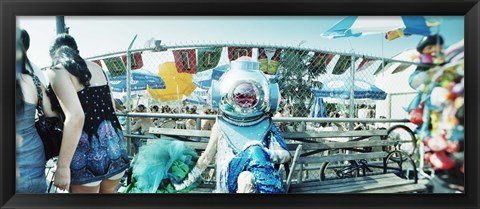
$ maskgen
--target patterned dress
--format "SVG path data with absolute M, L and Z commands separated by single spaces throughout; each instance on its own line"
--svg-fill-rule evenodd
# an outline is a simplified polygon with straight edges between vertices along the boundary
M 251 146 L 242 151 L 236 151 L 228 140 L 238 140 L 238 138 L 233 138 L 227 137 L 228 133 L 224 134 L 221 134 L 217 145 L 216 162 L 217 162 L 216 169 L 217 169 L 216 176 L 217 180 L 215 193 L 235 193 L 237 190 L 237 180 L 241 172 L 248 171 L 254 175 L 255 179 L 255 193 L 284 193 L 284 189 L 282 185 L 280 176 L 269 156 L 261 146 Z M 264 147 L 271 149 L 273 143 L 279 143 L 283 150 L 287 150 L 286 144 L 277 127 L 272 124 L 264 137 L 259 140 Z M 221 120 L 218 120 L 219 124 L 221 124 Z M 267 123 L 272 123 L 269 119 Z M 226 132 L 220 131 L 220 133 L 224 133 Z
M 84 184 L 105 179 L 115 175 L 125 170 L 129 167 L 129 160 L 126 148 L 126 144 L 122 132 L 121 126 L 115 113 L 111 98 L 110 90 L 108 85 L 87 87 L 77 93 L 85 115 L 85 121 L 79 143 L 75 152 L 70 166 L 71 170 L 71 184 L 77 185 Z
M 47 185 L 45 174 L 45 164 L 46 160 L 42 142 L 35 127 L 36 104 L 25 102 L 24 112 L 21 116 L 17 115 L 16 122 L 16 132 L 17 136 L 22 138 L 22 142 L 20 146 L 16 148 L 16 166 L 18 167 L 19 175 L 16 182 L 16 193 L 45 193 Z

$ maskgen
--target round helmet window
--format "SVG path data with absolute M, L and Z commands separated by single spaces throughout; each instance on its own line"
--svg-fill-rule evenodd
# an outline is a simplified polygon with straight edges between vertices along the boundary
M 251 83 L 241 83 L 233 90 L 232 94 L 235 104 L 244 109 L 252 108 L 253 107 L 257 105 L 259 100 L 259 92 L 256 86 Z

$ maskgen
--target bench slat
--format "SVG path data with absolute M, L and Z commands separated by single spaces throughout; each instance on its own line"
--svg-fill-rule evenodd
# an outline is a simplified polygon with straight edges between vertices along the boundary
M 377 183 L 382 182 L 395 181 L 399 178 L 397 177 L 393 177 L 389 175 L 385 178 L 351 178 L 343 179 L 341 180 L 346 180 L 348 181 L 344 181 L 335 183 L 330 183 L 329 181 L 313 182 L 309 182 L 309 184 L 300 183 L 299 186 L 291 187 L 296 189 L 295 190 L 306 192 L 307 191 L 316 190 L 319 188 L 322 190 L 330 190 L 335 189 L 339 190 L 342 187 L 363 186 L 369 184 Z M 381 175 L 375 175 L 378 176 L 383 176 Z
M 369 147 L 386 146 L 390 146 L 394 145 L 398 143 L 398 141 L 392 140 L 387 140 L 371 139 L 367 141 L 359 141 L 337 142 L 330 142 L 308 143 L 302 143 L 304 151 L 305 150 L 309 150 L 326 149 L 339 149 L 354 148 Z
M 197 150 L 205 150 L 207 146 L 207 142 L 184 142 L 186 146 L 191 147 Z
M 387 130 L 363 130 L 361 131 L 333 131 L 311 132 L 291 132 L 281 133 L 285 139 L 293 139 L 316 138 L 325 138 L 348 137 L 352 137 L 375 136 L 383 136 L 387 135 Z M 149 133 L 153 134 L 170 135 L 192 137 L 199 137 L 206 138 L 210 137 L 211 131 L 209 130 L 182 129 L 162 128 L 154 127 L 150 127 Z
M 402 179 L 398 177 L 393 174 L 383 174 L 381 175 L 376 175 L 371 177 L 355 178 L 345 179 L 348 180 L 343 182 L 332 184 L 327 185 L 328 181 L 321 182 L 317 182 L 317 184 L 310 184 L 310 186 L 306 186 L 303 184 L 292 186 L 292 192 L 295 193 L 340 193 L 360 192 L 372 190 L 385 189 L 392 187 L 397 187 L 407 185 L 414 184 L 414 180 L 408 180 Z
M 320 185 L 323 186 L 339 184 L 352 181 L 352 178 L 344 178 L 342 179 L 336 179 L 321 181 L 318 180 L 300 183 L 294 184 L 292 184 L 292 188 L 301 187 L 308 187 Z M 367 176 L 357 177 L 356 176 L 355 181 L 364 181 L 373 179 L 374 180 L 396 177 L 394 174 L 388 173 L 386 174 Z
M 379 158 L 383 158 L 387 156 L 389 154 L 386 152 L 370 152 L 372 153 L 368 153 L 348 154 L 349 155 L 343 154 L 338 154 L 327 156 L 326 156 L 304 157 L 299 159 L 299 163 L 318 163 L 331 162 L 342 161 L 355 160 L 366 159 Z
M 311 132 L 290 132 L 282 133 L 282 136 L 287 139 L 310 138 L 326 138 L 347 137 L 352 137 L 373 136 L 386 136 L 387 134 L 387 130 L 362 130 L 360 131 L 333 131 Z
M 149 132 L 149 133 L 153 134 L 168 135 L 181 136 L 188 137 L 192 137 L 209 138 L 210 136 L 211 131 L 205 130 L 185 129 L 178 129 L 164 128 L 150 127 Z
M 422 183 L 419 183 L 415 184 L 410 184 L 401 186 L 393 187 L 386 188 L 373 190 L 361 191 L 358 193 L 406 193 L 419 192 L 423 192 L 427 190 L 426 184 Z

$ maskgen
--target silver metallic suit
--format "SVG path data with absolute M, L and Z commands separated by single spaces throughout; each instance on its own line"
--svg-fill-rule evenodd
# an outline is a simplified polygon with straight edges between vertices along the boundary
M 212 101 L 212 108 L 220 112 L 215 124 L 212 129 L 212 133 L 206 149 L 198 161 L 194 169 L 183 183 L 175 186 L 178 190 L 187 187 L 199 177 L 201 172 L 207 167 L 208 163 L 216 157 L 216 192 L 225 193 L 245 192 L 252 193 L 279 193 L 284 192 L 280 177 L 273 164 L 281 164 L 290 160 L 290 154 L 278 129 L 272 122 L 268 115 L 276 111 L 280 101 L 280 95 L 277 83 L 268 78 L 261 72 L 259 63 L 248 58 L 243 57 L 231 62 L 231 68 L 220 79 L 218 83 L 213 83 L 211 91 Z

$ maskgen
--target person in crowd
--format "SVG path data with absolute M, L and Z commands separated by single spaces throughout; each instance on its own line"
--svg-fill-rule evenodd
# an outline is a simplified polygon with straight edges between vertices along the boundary
M 201 130 L 211 130 L 214 124 L 215 124 L 215 120 L 202 120 Z M 211 109 L 212 108 L 205 108 L 203 112 L 206 115 L 212 115 L 213 113 Z
M 27 31 L 19 29 L 16 33 L 21 33 L 19 43 L 17 47 L 18 64 L 17 67 L 16 92 L 16 164 L 17 168 L 16 193 L 45 193 L 47 186 L 45 171 L 45 165 L 46 161 L 43 143 L 35 127 L 36 108 L 41 99 L 45 117 L 55 117 L 59 115 L 52 110 L 50 101 L 46 94 L 44 85 L 42 85 L 40 80 L 35 74 L 26 53 L 27 46 L 24 37 Z M 40 87 L 40 95 L 37 90 Z
M 190 119 L 186 119 L 185 122 L 186 129 L 195 129 L 196 127 L 196 118 L 188 118 Z M 198 115 L 197 110 L 197 106 L 193 105 L 190 109 L 190 113 L 189 111 L 188 114 L 194 114 Z
M 367 105 L 365 104 L 361 104 L 357 111 L 357 117 L 360 119 L 366 119 L 371 118 L 371 111 Z M 365 130 L 367 127 L 367 123 L 363 122 L 356 122 L 354 125 L 354 130 Z
M 165 122 L 165 118 L 160 118 L 154 117 L 153 120 L 154 125 L 156 126 L 160 125 L 164 120 Z M 150 112 L 153 113 L 160 113 L 161 110 L 160 109 L 158 105 L 154 105 L 150 107 Z
M 347 129 L 343 123 L 336 122 L 332 122 L 334 123 L 331 123 L 330 128 L 331 131 L 346 131 Z M 334 111 L 336 112 L 331 112 L 330 118 L 343 118 L 345 117 L 343 113 L 342 112 Z
M 135 124 L 132 126 L 131 131 L 138 134 L 143 135 L 150 135 L 149 131 L 150 127 L 155 127 L 155 124 L 152 117 L 140 117 L 135 120 Z M 134 138 L 133 137 L 132 142 L 134 146 L 134 150 L 135 154 L 138 153 L 139 149 L 143 142 L 143 140 L 138 138 Z M 136 112 L 141 113 L 145 113 L 147 112 L 147 108 L 143 104 L 139 104 L 141 105 L 138 105 L 135 111 Z
M 273 116 L 276 117 L 292 117 L 290 107 L 288 103 L 284 103 L 280 108 L 278 112 Z M 287 128 L 289 124 L 289 122 L 277 122 L 276 124 L 282 133 L 283 132 L 288 132 L 288 130 Z
M 198 160 L 195 166 L 184 180 L 173 185 L 177 191 L 187 188 L 198 179 L 211 160 L 216 159 L 216 193 L 283 193 L 284 189 L 278 172 L 273 164 L 281 164 L 290 160 L 291 156 L 287 149 L 286 144 L 277 127 L 273 124 L 269 113 L 276 111 L 278 104 L 269 101 L 279 101 L 280 94 L 276 88 L 277 83 L 271 83 L 259 69 L 259 63 L 246 57 L 242 57 L 231 63 L 231 69 L 223 75 L 218 85 L 212 94 L 212 104 L 218 104 L 220 114 L 212 128 L 211 135 L 205 151 Z M 276 93 L 267 93 L 276 89 Z
M 65 116 L 62 144 L 53 183 L 58 189 L 68 190 L 72 193 L 111 193 L 115 192 L 124 173 L 129 167 L 129 160 L 121 126 L 115 113 L 114 102 L 105 72 L 97 64 L 83 59 L 80 55 L 75 39 L 67 34 L 58 34 L 49 50 L 53 62 L 47 73 L 52 89 Z
M 190 110 L 189 114 L 198 114 L 197 111 L 197 106 L 195 105 L 194 104 Z

